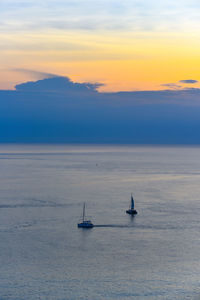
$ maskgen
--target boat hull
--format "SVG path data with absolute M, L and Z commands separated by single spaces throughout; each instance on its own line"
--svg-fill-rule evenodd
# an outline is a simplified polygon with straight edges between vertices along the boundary
M 133 209 L 126 210 L 126 213 L 132 215 L 136 215 L 137 213 L 138 212 L 134 209 Z
M 94 225 L 90 222 L 81 222 L 83 223 L 79 223 L 77 224 L 78 228 L 84 228 L 89 229 L 94 227 Z

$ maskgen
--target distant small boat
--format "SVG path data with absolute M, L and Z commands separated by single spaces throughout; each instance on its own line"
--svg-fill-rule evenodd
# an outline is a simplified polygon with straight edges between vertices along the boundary
M 85 217 L 85 204 L 84 202 L 83 207 L 82 222 L 77 224 L 78 228 L 86 228 L 90 229 L 88 228 L 92 228 L 94 227 L 93 223 L 89 220 L 86 220 Z
M 134 200 L 132 194 L 131 195 L 131 200 L 130 209 L 126 210 L 126 213 L 132 215 L 138 214 L 137 213 L 137 212 L 134 208 Z

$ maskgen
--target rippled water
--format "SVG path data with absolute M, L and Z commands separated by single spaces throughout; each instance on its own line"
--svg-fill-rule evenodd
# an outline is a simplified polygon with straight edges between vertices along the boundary
M 200 275 L 200 148 L 192 147 L 82 146 L 0 145 L 0 299 L 17 299 L 21 300 L 34 299 L 68 299 L 72 300 L 121 299 L 159 299 L 200 299 L 199 279 Z M 92 216 L 92 220 L 97 226 L 90 230 L 77 229 L 77 225 L 84 200 L 86 203 L 87 215 Z M 124 213 L 129 205 L 131 191 L 133 193 L 138 214 L 133 218 Z

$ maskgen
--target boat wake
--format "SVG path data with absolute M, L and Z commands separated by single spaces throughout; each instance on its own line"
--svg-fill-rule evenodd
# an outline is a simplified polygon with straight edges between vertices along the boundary
M 103 228 L 107 227 L 108 228 L 128 228 L 135 227 L 131 224 L 100 224 L 98 225 L 94 225 L 94 227 Z

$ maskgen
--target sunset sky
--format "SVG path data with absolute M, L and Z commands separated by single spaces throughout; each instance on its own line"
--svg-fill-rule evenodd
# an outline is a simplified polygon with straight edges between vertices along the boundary
M 200 41 L 199 37 L 200 27 L 200 2 L 196 0 L 188 0 L 176 1 L 168 0 L 160 2 L 153 0 L 63 0 L 0 0 L 0 89 L 13 89 L 16 84 L 27 81 L 51 77 L 51 74 L 70 77 L 74 82 L 100 82 L 105 84 L 100 90 L 105 91 L 141 90 L 179 89 L 183 88 L 200 87 Z

